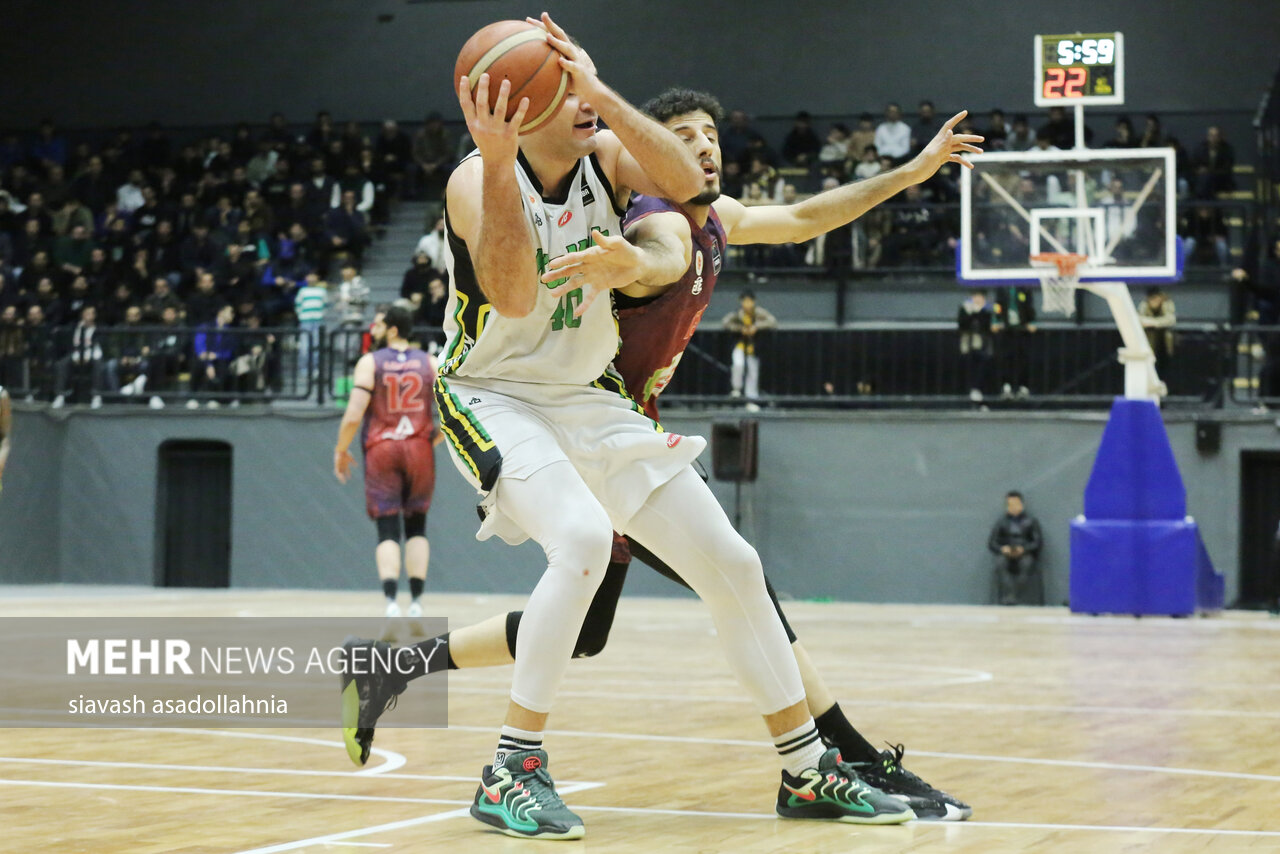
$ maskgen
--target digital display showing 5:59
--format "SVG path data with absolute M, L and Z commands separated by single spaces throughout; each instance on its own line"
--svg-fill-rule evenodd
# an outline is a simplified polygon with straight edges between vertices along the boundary
M 1123 40 L 1121 32 L 1106 33 L 1053 35 L 1037 35 L 1035 44 L 1037 73 L 1035 99 L 1037 106 L 1076 104 L 1123 104 Z

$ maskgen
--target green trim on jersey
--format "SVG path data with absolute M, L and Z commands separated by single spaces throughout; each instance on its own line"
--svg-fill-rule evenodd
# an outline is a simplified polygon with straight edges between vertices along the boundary
M 615 393 L 626 400 L 634 411 L 644 416 L 654 427 L 657 432 L 665 432 L 659 423 L 648 416 L 644 410 L 628 391 L 624 380 L 611 364 L 603 375 L 592 383 L 593 386 L 602 390 Z
M 500 469 L 502 456 L 494 441 L 473 413 L 450 388 L 443 377 L 438 377 L 434 387 L 441 428 L 459 456 L 485 491 L 491 489 Z

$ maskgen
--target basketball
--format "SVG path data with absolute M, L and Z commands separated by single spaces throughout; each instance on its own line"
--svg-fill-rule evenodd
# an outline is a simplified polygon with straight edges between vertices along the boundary
M 473 97 L 481 75 L 486 72 L 490 75 L 489 99 L 491 105 L 495 103 L 501 79 L 509 79 L 511 88 L 506 113 L 508 120 L 514 115 L 522 98 L 529 98 L 529 107 L 519 133 L 529 133 L 543 126 L 555 115 L 567 93 L 569 74 L 560 67 L 558 59 L 560 55 L 546 40 L 546 32 L 542 28 L 523 21 L 508 20 L 493 23 L 476 32 L 463 46 L 456 61 L 454 74 L 455 88 L 462 75 L 468 77 Z

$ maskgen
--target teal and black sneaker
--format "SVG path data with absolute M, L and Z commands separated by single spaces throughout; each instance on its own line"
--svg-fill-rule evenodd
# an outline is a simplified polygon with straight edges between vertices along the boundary
M 486 765 L 470 811 L 473 817 L 513 837 L 549 839 L 578 839 L 584 836 L 585 828 L 581 819 L 567 808 L 555 790 L 553 781 L 547 769 L 547 753 L 541 749 L 508 754 L 502 766 L 495 768 Z
M 365 765 L 369 757 L 377 721 L 383 712 L 394 707 L 398 696 L 408 687 L 403 678 L 387 669 L 384 665 L 390 661 L 392 646 L 383 642 L 350 637 L 343 643 L 344 667 L 341 677 L 342 718 L 344 742 L 350 758 L 358 765 Z
M 832 747 L 820 758 L 817 768 L 809 768 L 796 777 L 783 770 L 776 808 L 777 814 L 785 818 L 834 820 L 850 823 L 877 825 L 904 823 L 915 818 L 914 811 L 901 800 L 885 794 L 865 783 L 843 765 L 838 750 Z
M 972 809 L 969 805 L 929 784 L 902 766 L 904 747 L 896 744 L 892 749 L 881 752 L 878 763 L 844 763 L 844 767 L 855 773 L 869 784 L 909 805 L 921 821 L 962 821 L 972 816 Z

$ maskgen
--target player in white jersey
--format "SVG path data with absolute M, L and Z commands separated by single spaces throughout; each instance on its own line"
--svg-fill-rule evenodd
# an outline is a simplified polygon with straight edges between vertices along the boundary
M 594 296 L 619 284 L 603 272 L 592 281 L 539 276 L 550 260 L 591 241 L 616 247 L 627 268 L 636 263 L 641 284 L 661 285 L 677 279 L 690 262 L 679 241 L 664 236 L 632 248 L 619 233 L 620 212 L 630 191 L 689 199 L 701 190 L 708 176 L 674 134 L 642 115 L 597 79 L 589 58 L 544 14 L 542 21 L 572 78 L 570 94 L 555 119 L 538 132 L 517 136 L 528 101 L 505 121 L 509 84 L 504 80 L 490 109 L 488 75 L 481 77 L 472 103 L 470 80 L 460 80 L 459 99 L 480 156 L 466 158 L 450 178 L 446 199 L 451 271 L 450 334 L 436 391 L 442 426 L 457 466 L 483 494 L 481 539 L 496 533 L 512 544 L 531 537 L 544 548 L 549 565 L 529 599 L 521 624 L 510 703 L 493 765 L 484 769 L 471 814 L 515 837 L 578 838 L 584 833 L 582 821 L 563 805 L 547 773 L 541 734 L 586 613 L 612 552 L 612 530 L 634 535 L 683 577 L 707 604 L 730 663 L 760 709 L 783 760 L 778 812 L 797 818 L 855 819 L 875 810 L 863 799 L 870 791 L 840 770 L 837 750 L 826 750 L 808 712 L 799 671 L 765 586 L 759 557 L 732 527 L 711 491 L 689 465 L 705 446 L 705 439 L 666 434 L 642 413 L 608 365 L 619 345 L 610 299 Z M 380 709 L 391 698 L 353 679 L 348 686 L 363 709 Z M 907 807 L 878 812 L 878 822 L 897 823 L 914 817 Z M 596 133 L 597 115 L 611 130 Z

